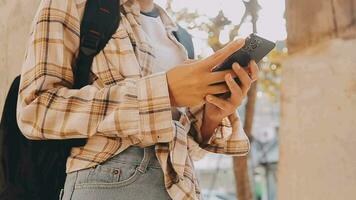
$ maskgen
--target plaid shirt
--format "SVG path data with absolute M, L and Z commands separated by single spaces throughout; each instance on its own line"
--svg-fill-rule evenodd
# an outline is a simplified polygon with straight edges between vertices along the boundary
M 201 139 L 200 128 L 202 124 L 204 105 L 181 109 L 181 116 L 179 121 L 172 120 L 171 107 L 166 77 L 166 73 L 151 74 L 152 65 L 155 58 L 153 49 L 140 25 L 140 11 L 138 3 L 134 0 L 121 0 L 121 4 L 125 10 L 119 27 L 102 52 L 97 55 L 93 61 L 90 85 L 78 90 L 72 89 L 74 77 L 72 71 L 74 62 L 78 54 L 80 31 L 80 22 L 84 11 L 86 0 L 43 0 L 37 13 L 32 27 L 30 39 L 23 66 L 18 105 L 18 123 L 21 130 L 26 137 L 37 140 L 52 139 L 87 138 L 87 142 L 85 146 L 78 148 L 73 148 L 67 162 L 67 173 L 95 166 L 116 155 L 132 145 L 143 147 L 155 145 L 156 155 L 163 169 L 165 185 L 168 192 L 173 200 L 190 199 L 200 199 L 200 192 L 193 165 L 193 160 L 201 158 L 206 152 L 210 152 L 233 155 L 246 155 L 249 150 L 249 142 L 242 128 L 237 114 L 232 115 L 222 121 L 207 145 L 201 145 Z M 161 7 L 160 13 L 170 39 L 178 45 L 183 53 L 187 55 L 186 50 L 175 38 L 171 32 L 178 28 Z

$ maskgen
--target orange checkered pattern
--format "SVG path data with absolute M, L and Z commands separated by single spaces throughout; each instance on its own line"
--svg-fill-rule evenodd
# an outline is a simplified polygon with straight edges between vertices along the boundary
M 193 108 L 180 108 L 181 117 L 179 121 L 172 120 L 170 100 L 165 72 L 152 74 L 152 65 L 155 58 L 153 50 L 141 26 L 139 4 L 134 0 L 121 0 L 121 5 L 124 10 L 119 27 L 103 50 L 94 58 L 90 80 L 90 84 L 79 90 L 71 89 L 74 81 L 73 72 L 75 60 L 78 54 L 80 37 L 80 22 L 84 11 L 86 0 L 43 0 L 33 23 L 29 43 L 22 70 L 22 77 L 20 87 L 17 118 L 21 130 L 26 137 L 37 140 L 79 138 L 87 138 L 87 143 L 84 147 L 73 148 L 67 162 L 67 173 L 95 166 L 118 154 L 130 146 L 138 146 L 143 147 L 155 145 L 156 155 L 163 169 L 165 184 L 167 190 L 173 200 L 194 199 L 200 199 L 200 190 L 194 171 L 193 160 L 201 158 L 206 152 L 211 152 L 239 156 L 246 155 L 250 148 L 248 140 L 241 126 L 241 122 L 236 114 L 224 119 L 207 145 L 201 145 L 200 128 L 202 124 L 204 105 L 199 105 Z M 160 10 L 161 17 L 166 27 L 170 39 L 178 45 L 183 53 L 187 55 L 186 50 L 175 38 L 171 32 L 178 29 L 176 25 L 161 7 Z

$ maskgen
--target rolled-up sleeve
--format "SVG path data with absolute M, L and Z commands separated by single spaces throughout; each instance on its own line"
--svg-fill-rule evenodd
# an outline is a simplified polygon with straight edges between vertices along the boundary
M 204 144 L 202 140 L 201 126 L 203 125 L 204 105 L 199 105 L 194 107 L 188 108 L 186 114 L 191 124 L 189 135 L 188 145 L 190 154 L 194 160 L 198 160 L 202 158 L 209 152 L 228 155 L 237 156 L 244 156 L 249 152 L 250 148 L 250 142 L 243 129 L 240 118 L 237 112 L 228 117 L 224 118 L 216 129 L 211 138 L 208 142 Z

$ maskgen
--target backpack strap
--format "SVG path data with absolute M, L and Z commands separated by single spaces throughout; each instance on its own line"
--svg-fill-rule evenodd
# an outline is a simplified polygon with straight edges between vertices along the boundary
M 74 74 L 75 80 L 74 85 L 74 89 L 79 89 L 87 85 L 89 80 L 89 76 L 92 63 L 95 56 L 104 48 L 111 37 L 115 32 L 118 27 L 121 18 L 120 11 L 119 0 L 87 0 L 84 15 L 81 23 L 80 32 L 80 43 L 79 54 L 76 60 L 75 70 Z
M 73 88 L 76 89 L 80 89 L 88 84 L 90 71 L 94 57 L 102 50 L 115 32 L 118 27 L 121 18 L 120 11 L 119 0 L 87 0 L 85 10 L 80 29 L 80 43 L 79 54 L 76 60 L 75 70 L 74 74 L 75 80 Z M 191 35 L 184 29 L 180 26 L 178 26 L 178 30 L 173 33 L 177 40 L 187 49 L 189 59 L 194 59 L 194 48 Z
M 185 29 L 178 25 L 178 30 L 173 32 L 173 34 L 176 38 L 186 49 L 187 50 L 189 59 L 193 59 L 195 58 L 194 47 L 192 39 L 192 37 Z

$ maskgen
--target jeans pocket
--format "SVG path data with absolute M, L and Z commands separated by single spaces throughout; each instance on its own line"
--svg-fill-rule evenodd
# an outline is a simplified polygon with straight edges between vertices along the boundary
M 108 167 L 104 165 L 99 165 L 94 168 L 91 168 L 89 172 L 85 181 L 87 183 L 114 183 L 119 181 L 120 179 L 121 173 L 121 169 L 119 168 L 114 168 Z
M 99 165 L 94 168 L 90 169 L 89 173 L 87 173 L 85 178 L 78 178 L 78 181 L 75 187 L 76 189 L 83 188 L 94 188 L 117 187 L 126 186 L 131 184 L 137 180 L 142 173 L 137 170 L 137 166 L 129 163 L 115 163 L 115 165 L 109 165 L 111 166 L 103 165 Z

